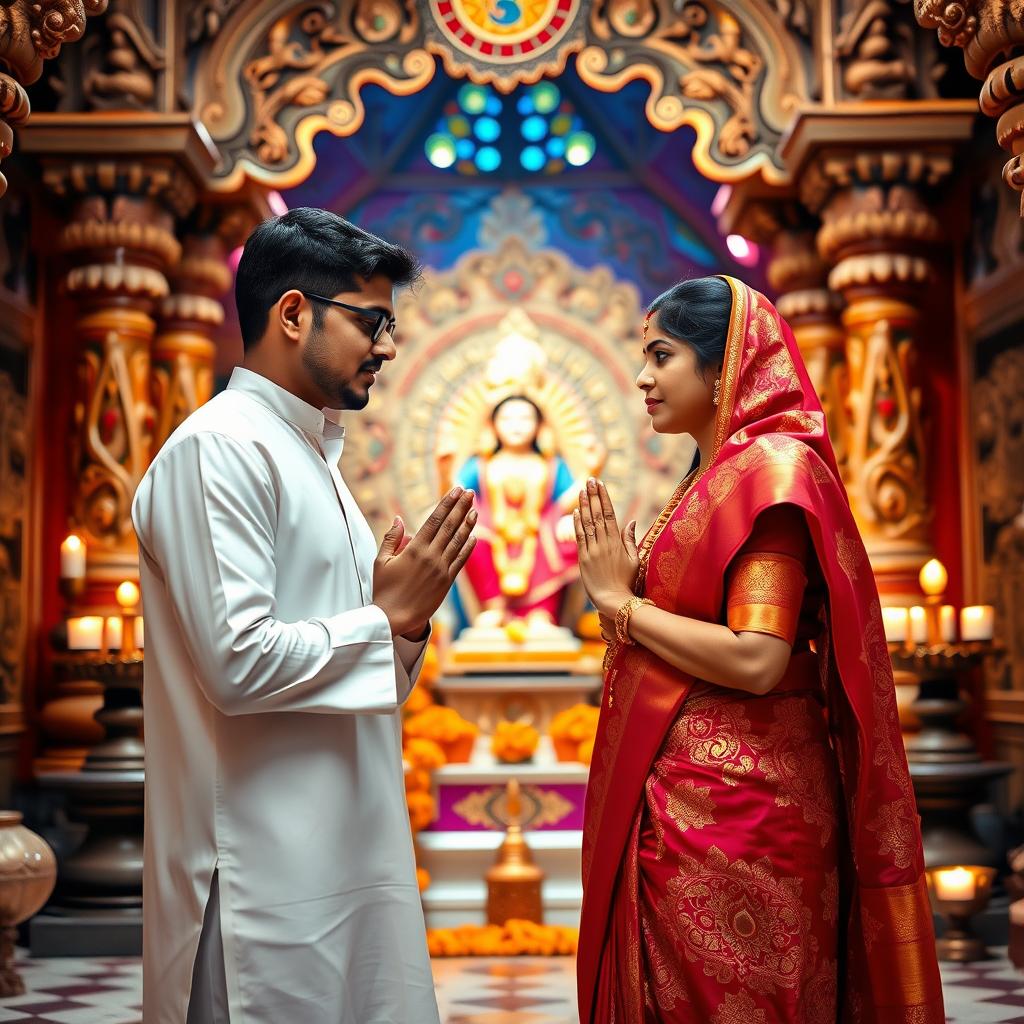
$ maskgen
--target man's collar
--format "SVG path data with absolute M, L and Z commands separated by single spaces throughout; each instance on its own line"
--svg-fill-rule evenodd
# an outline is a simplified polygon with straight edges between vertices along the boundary
M 319 410 L 269 379 L 244 367 L 235 366 L 226 388 L 243 392 L 287 421 L 303 430 L 318 436 L 335 439 L 344 438 L 344 428 L 341 424 L 342 411 L 329 409 Z

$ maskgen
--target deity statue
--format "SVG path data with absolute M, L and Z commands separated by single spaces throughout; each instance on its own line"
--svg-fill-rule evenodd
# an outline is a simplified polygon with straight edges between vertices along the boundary
M 591 436 L 579 446 L 583 479 L 575 479 L 566 460 L 557 450 L 555 433 L 543 410 L 545 356 L 536 327 L 524 313 L 515 309 L 500 325 L 500 339 L 487 368 L 482 394 L 486 396 L 477 451 L 462 464 L 452 480 L 453 452 L 443 444 L 438 469 L 443 489 L 455 482 L 475 493 L 479 518 L 475 531 L 478 541 L 466 567 L 466 577 L 480 608 L 472 623 L 476 627 L 496 627 L 513 618 L 523 618 L 534 631 L 557 622 L 565 589 L 578 575 L 576 547 L 571 512 L 586 476 L 600 473 L 605 453 Z

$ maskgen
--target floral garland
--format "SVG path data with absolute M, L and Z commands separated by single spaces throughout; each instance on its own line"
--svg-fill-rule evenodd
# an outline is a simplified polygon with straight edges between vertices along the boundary
M 578 928 L 563 926 L 538 924 L 527 920 L 511 919 L 504 925 L 465 925 L 450 929 L 428 929 L 427 938 L 429 954 L 433 957 L 532 955 L 536 956 L 575 955 L 578 943 Z
M 590 765 L 600 712 L 599 708 L 584 704 L 578 704 L 555 715 L 548 729 L 560 761 L 578 761 Z
M 403 707 L 403 757 L 406 764 L 405 779 L 406 799 L 411 828 L 414 836 L 431 824 L 437 813 L 431 790 L 433 771 L 447 763 L 467 760 L 478 731 L 476 726 L 462 718 L 453 710 L 436 705 L 431 690 L 439 675 L 439 660 L 436 648 L 432 641 L 427 648 L 419 677 Z M 417 884 L 422 893 L 430 884 L 429 871 L 417 865 Z
M 497 723 L 491 742 L 492 753 L 500 763 L 511 764 L 521 763 L 530 759 L 536 751 L 540 738 L 538 730 L 526 722 L 501 720 Z

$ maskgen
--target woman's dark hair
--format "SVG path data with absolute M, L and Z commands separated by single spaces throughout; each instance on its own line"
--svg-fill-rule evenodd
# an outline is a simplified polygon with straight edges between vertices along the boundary
M 695 352 L 698 371 L 703 378 L 709 368 L 717 367 L 723 361 L 732 306 L 732 290 L 724 278 L 711 276 L 680 282 L 657 297 L 648 308 L 649 316 L 658 313 L 662 330 L 671 337 L 690 346 Z
M 537 416 L 538 434 L 540 426 L 544 423 L 543 414 L 537 404 L 529 398 L 523 395 L 513 394 L 502 399 L 493 409 L 490 417 L 492 425 L 495 423 L 499 410 L 506 404 L 513 401 L 517 401 L 524 402 L 533 408 Z M 535 434 L 532 446 L 534 451 L 540 452 L 537 435 Z M 496 439 L 496 444 L 492 454 L 500 450 L 502 446 L 500 439 Z
M 247 240 L 236 272 L 235 295 L 243 344 L 247 351 L 260 341 L 267 327 L 269 311 L 285 291 L 293 288 L 330 297 L 357 289 L 357 282 L 381 274 L 398 286 L 413 284 L 421 275 L 420 263 L 411 253 L 356 226 L 330 211 L 308 207 L 300 207 L 257 225 Z M 313 303 L 313 324 L 320 327 L 324 313 L 320 303 Z

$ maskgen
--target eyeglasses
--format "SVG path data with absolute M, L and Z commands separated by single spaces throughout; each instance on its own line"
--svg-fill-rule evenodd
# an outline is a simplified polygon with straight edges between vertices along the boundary
M 301 292 L 306 298 L 337 306 L 351 312 L 355 313 L 365 320 L 372 323 L 371 341 L 375 343 L 385 331 L 393 337 L 396 326 L 396 320 L 393 316 L 379 310 L 353 305 L 318 294 Z

